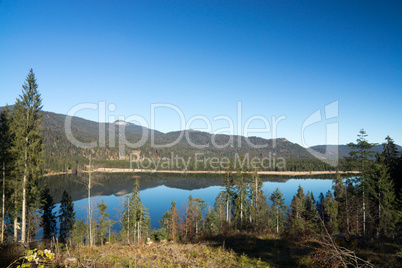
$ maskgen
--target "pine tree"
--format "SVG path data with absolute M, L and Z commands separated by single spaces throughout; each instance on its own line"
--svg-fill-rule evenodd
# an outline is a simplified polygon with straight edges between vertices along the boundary
M 332 193 L 328 191 L 324 200 L 323 204 L 325 213 L 324 222 L 328 231 L 330 234 L 339 232 L 338 231 L 338 224 L 337 220 L 338 212 L 338 205 L 333 198 Z
M 161 226 L 159 233 L 160 236 L 164 239 L 169 239 L 172 241 L 177 241 L 178 237 L 178 213 L 177 209 L 176 204 L 173 200 L 171 206 L 171 208 L 162 215 L 162 218 L 159 222 Z
M 396 208 L 396 201 L 393 182 L 390 178 L 385 158 L 383 155 L 377 154 L 375 163 L 374 163 L 370 172 L 368 183 L 368 191 L 376 205 L 376 213 L 377 239 L 381 235 L 389 236 L 393 234 L 394 229 L 397 219 L 398 214 Z
M 11 123 L 11 116 L 7 107 L 4 107 L 0 114 L 0 161 L 2 172 L 2 205 L 1 212 L 2 210 L 1 221 L 1 226 L 0 243 L 4 243 L 5 220 L 6 210 L 8 209 L 6 203 L 9 198 L 6 192 L 8 186 L 8 182 L 10 179 L 13 163 L 11 152 L 11 148 L 12 138 L 10 127 Z
M 220 225 L 219 217 L 217 213 L 214 209 L 210 208 L 209 208 L 206 214 L 204 226 L 204 233 L 207 235 L 215 235 L 219 233 L 220 229 L 219 225 Z
M 58 220 L 59 219 L 60 226 L 59 235 L 59 239 L 61 243 L 66 243 L 68 238 L 70 238 L 74 227 L 75 217 L 74 204 L 73 204 L 71 196 L 68 194 L 66 190 L 64 190 L 63 193 L 60 205 Z
M 250 211 L 249 206 L 250 205 L 248 192 L 249 190 L 248 184 L 250 181 L 249 175 L 239 169 L 236 174 L 235 187 L 234 211 L 234 217 L 235 223 L 237 228 L 241 229 L 245 227 L 245 221 L 248 217 Z
M 363 222 L 363 236 L 367 235 L 366 234 L 366 211 L 367 207 L 366 200 L 366 195 L 367 179 L 369 170 L 372 163 L 372 158 L 375 152 L 371 150 L 376 144 L 370 143 L 366 140 L 367 135 L 363 128 L 361 129 L 358 135 L 357 144 L 347 144 L 353 150 L 349 153 L 349 157 L 347 159 L 350 166 L 356 168 L 360 171 L 360 175 L 358 178 L 358 182 L 362 189 L 362 200 Z
M 272 203 L 271 209 L 272 211 L 271 215 L 273 215 L 274 223 L 273 225 L 275 229 L 277 234 L 278 234 L 283 230 L 286 219 L 286 209 L 285 200 L 283 197 L 283 193 L 278 189 L 280 188 L 276 188 L 276 190 L 271 194 L 270 199 Z
M 225 208 L 226 206 L 226 222 L 230 228 L 231 225 L 234 211 L 235 204 L 234 206 L 236 196 L 235 195 L 235 186 L 234 177 L 230 169 L 229 168 L 225 174 L 223 181 L 225 189 L 222 193 L 224 195 L 222 199 L 223 201 L 224 199 L 226 203 Z
M 305 211 L 303 215 L 303 219 L 304 218 L 306 223 L 306 227 L 314 231 L 318 231 L 320 226 L 319 217 L 318 213 L 317 212 L 316 203 L 314 198 L 313 193 L 308 191 L 306 195 L 305 207 Z
M 148 209 L 143 206 L 140 196 L 139 182 L 137 178 L 132 192 L 129 196 L 125 198 L 124 204 L 123 221 L 123 227 L 121 231 L 122 236 L 126 237 L 128 243 L 134 242 L 136 240 L 140 243 L 141 238 L 148 234 L 150 229 L 150 220 L 149 216 Z
M 390 138 L 390 136 L 385 137 L 386 143 L 383 143 L 383 150 L 382 155 L 384 158 L 385 164 L 389 166 L 390 169 L 394 168 L 397 164 L 398 158 L 399 156 L 398 151 L 394 142 L 392 138 Z
M 262 189 L 263 184 L 259 176 L 256 171 L 252 175 L 252 177 L 249 183 L 249 200 L 250 202 L 248 211 L 249 217 L 249 223 L 256 231 L 263 230 L 266 226 L 267 215 L 269 210 L 266 198 Z
M 176 205 L 177 204 L 173 201 L 172 200 L 170 211 L 171 222 L 170 231 L 170 240 L 172 241 L 176 241 L 178 238 L 178 213 Z
M 172 216 L 170 210 L 168 210 L 161 216 L 161 220 L 159 220 L 160 228 L 157 232 L 156 235 L 157 235 L 157 239 L 161 240 L 162 239 L 170 239 L 172 227 Z
M 109 214 L 107 213 L 106 212 L 107 206 L 104 202 L 104 200 L 102 200 L 102 203 L 97 205 L 100 215 L 99 220 L 98 237 L 100 241 L 101 245 L 103 245 L 106 239 L 107 233 L 109 236 L 110 239 L 110 230 L 114 223 L 114 221 L 109 218 Z
M 319 215 L 322 220 L 324 219 L 324 213 L 325 213 L 323 204 L 324 202 L 324 198 L 325 200 L 324 194 L 321 192 L 318 198 L 317 205 L 317 211 Z
M 203 212 L 206 207 L 205 203 L 202 199 L 198 198 L 194 198 L 190 195 L 188 198 L 188 202 L 186 207 L 185 216 L 185 220 L 184 225 L 182 229 L 184 228 L 185 237 L 191 240 L 192 240 L 198 237 L 201 232 L 202 227 L 203 223 Z
M 402 186 L 402 155 L 400 155 L 394 142 L 388 135 L 385 139 L 387 143 L 383 143 L 383 149 L 382 156 L 384 157 L 384 161 L 388 168 L 390 176 L 394 183 L 395 189 L 395 194 L 397 195 L 401 192 Z
M 42 224 L 40 224 L 43 229 L 43 240 L 48 241 L 49 241 L 54 237 L 55 237 L 57 233 L 56 224 L 56 213 L 54 212 L 53 211 L 55 207 L 52 196 L 50 195 L 50 191 L 47 187 L 42 191 L 41 196 L 42 201 L 40 209 L 42 210 L 41 223 Z
M 289 214 L 290 224 L 291 230 L 295 232 L 296 234 L 304 231 L 306 226 L 305 219 L 303 216 L 306 210 L 306 197 L 304 193 L 303 188 L 299 185 L 298 191 L 297 192 L 294 196 L 291 202 L 290 207 L 291 209 Z
M 22 178 L 22 214 L 21 241 L 26 243 L 27 227 L 27 220 L 28 196 L 31 190 L 30 185 L 34 185 L 34 181 L 38 178 L 42 162 L 42 137 L 40 131 L 42 127 L 42 116 L 41 112 L 42 106 L 42 99 L 37 89 L 38 87 L 35 76 L 31 68 L 23 86 L 22 94 L 16 102 L 14 106 L 14 112 L 12 128 L 15 136 L 14 143 L 17 171 Z
M 334 198 L 337 204 L 338 208 L 338 226 L 342 234 L 349 234 L 350 230 L 350 211 L 348 194 L 347 189 L 343 182 L 343 181 L 339 173 L 337 171 L 336 177 L 333 181 Z
M 87 234 L 88 228 L 83 220 L 78 220 L 74 222 L 74 226 L 72 232 L 72 239 L 74 244 L 80 246 L 86 243 L 87 245 L 88 243 L 89 242 L 85 240 L 88 239 L 88 235 Z

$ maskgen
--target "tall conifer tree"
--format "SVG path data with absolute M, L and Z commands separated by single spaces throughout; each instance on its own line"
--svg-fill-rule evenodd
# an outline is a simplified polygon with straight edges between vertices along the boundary
M 59 238 L 61 243 L 66 243 L 68 238 L 70 238 L 74 227 L 75 218 L 74 205 L 71 196 L 64 189 L 60 205 L 59 214 L 58 218 L 60 223 Z
M 40 224 L 43 229 L 43 239 L 49 241 L 54 237 L 55 237 L 57 233 L 56 224 L 56 215 L 53 211 L 55 207 L 55 205 L 52 196 L 50 195 L 50 191 L 47 187 L 42 191 L 41 196 L 42 201 L 41 203 L 41 207 L 40 207 L 42 211 L 41 224 Z
M 27 218 L 28 196 L 34 189 L 31 185 L 35 185 L 35 181 L 39 174 L 42 162 L 42 137 L 40 131 L 42 127 L 42 115 L 41 111 L 42 107 L 42 99 L 39 93 L 35 75 L 31 68 L 22 87 L 22 93 L 16 101 L 14 108 L 14 115 L 12 127 L 15 137 L 14 150 L 15 148 L 17 172 L 22 178 L 22 204 L 21 241 L 26 243 Z
M 366 131 L 362 128 L 359 132 L 356 144 L 347 144 L 353 150 L 349 153 L 349 157 L 347 159 L 350 165 L 360 171 L 360 176 L 358 177 L 358 181 L 362 189 L 362 200 L 363 222 L 363 234 L 365 237 L 366 231 L 366 208 L 367 210 L 366 192 L 368 173 L 370 169 L 372 162 L 372 158 L 375 152 L 371 150 L 376 144 L 368 142 L 366 138 L 367 136 Z
M 9 180 L 10 173 L 12 165 L 11 147 L 12 137 L 10 128 L 11 118 L 8 107 L 4 107 L 0 114 L 0 163 L 2 171 L 2 184 L 1 182 L 2 194 L 1 221 L 1 226 L 0 243 L 3 243 L 4 239 L 5 224 L 6 206 L 6 196 L 7 180 Z

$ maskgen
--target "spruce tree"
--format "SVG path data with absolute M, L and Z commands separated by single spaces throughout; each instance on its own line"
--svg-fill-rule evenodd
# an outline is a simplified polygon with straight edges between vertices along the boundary
M 304 218 L 306 223 L 306 227 L 314 231 L 318 231 L 320 226 L 319 221 L 319 216 L 317 212 L 316 204 L 315 199 L 312 192 L 308 191 L 306 195 L 305 211 L 303 215 Z
M 129 244 L 135 241 L 140 242 L 141 238 L 145 235 L 149 233 L 150 225 L 150 219 L 148 209 L 142 204 L 140 196 L 140 188 L 138 179 L 136 179 L 135 186 L 131 194 L 125 198 L 124 202 L 123 213 L 123 227 L 121 231 L 121 235 L 126 238 Z
M 235 188 L 234 211 L 234 219 L 236 224 L 236 228 L 241 229 L 245 227 L 245 221 L 248 217 L 250 210 L 249 205 L 250 205 L 248 192 L 250 189 L 248 186 L 250 179 L 249 175 L 241 170 L 238 170 L 236 174 L 235 183 Z
M 40 209 L 42 210 L 41 223 L 42 224 L 40 224 L 43 229 L 43 240 L 48 241 L 49 241 L 54 237 L 55 237 L 57 233 L 56 224 L 56 213 L 52 211 L 54 210 L 55 206 L 52 196 L 50 195 L 50 191 L 47 187 L 42 191 L 41 196 L 41 200 L 42 200 Z
M 248 214 L 249 212 L 249 222 L 252 227 L 257 231 L 266 228 L 266 223 L 268 211 L 269 210 L 266 198 L 262 189 L 263 184 L 257 172 L 255 171 L 252 176 L 252 178 L 249 184 L 249 198 L 250 202 L 249 209 Z
M 383 149 L 382 156 L 384 157 L 384 161 L 388 168 L 390 175 L 390 176 L 394 183 L 395 189 L 395 194 L 397 195 L 401 192 L 402 188 L 402 157 L 398 151 L 393 139 L 388 136 L 385 138 L 386 142 L 387 143 L 383 143 Z
M 336 177 L 333 181 L 334 198 L 337 204 L 338 208 L 338 226 L 341 233 L 345 234 L 349 234 L 350 230 L 349 225 L 350 227 L 350 211 L 348 193 L 346 186 L 345 186 L 341 177 L 339 173 L 337 171 Z
M 178 238 L 178 213 L 176 205 L 177 204 L 173 201 L 172 200 L 170 211 L 171 220 L 170 233 L 170 238 L 172 241 L 176 241 Z
M 171 210 L 167 210 L 161 217 L 161 220 L 159 220 L 160 228 L 157 232 L 156 234 L 158 240 L 167 239 L 165 240 L 170 239 L 170 233 L 172 226 L 172 217 L 170 211 Z
M 304 193 L 303 188 L 299 185 L 298 191 L 297 192 L 294 196 L 291 202 L 290 207 L 291 209 L 289 214 L 290 224 L 291 230 L 295 232 L 296 234 L 304 231 L 306 226 L 304 215 L 306 210 L 306 197 Z
M 42 127 L 42 100 L 38 91 L 38 87 L 35 76 L 31 68 L 22 87 L 22 93 L 16 101 L 14 108 L 14 115 L 12 129 L 15 136 L 14 143 L 14 150 L 16 157 L 16 164 L 18 175 L 22 177 L 22 206 L 21 241 L 26 242 L 27 219 L 28 197 L 29 194 L 35 194 L 31 185 L 35 185 L 35 181 L 38 177 L 42 162 L 42 137 L 40 131 Z
M 234 177 L 231 171 L 231 169 L 228 169 L 224 176 L 223 181 L 225 189 L 222 193 L 223 194 L 222 199 L 226 202 L 225 206 L 226 214 L 225 212 L 226 218 L 226 222 L 230 228 L 231 225 L 234 211 L 236 194 L 235 193 L 235 186 Z
M 11 148 L 12 138 L 10 127 L 11 121 L 11 117 L 8 107 L 4 107 L 0 114 L 0 161 L 2 172 L 2 181 L 1 185 L 2 191 L 1 224 L 0 244 L 4 242 L 5 218 L 7 207 L 6 203 L 9 198 L 6 192 L 8 186 L 7 183 L 10 179 L 12 168 L 13 163 L 12 162 Z
M 334 199 L 331 192 L 329 191 L 328 191 L 324 200 L 323 207 L 324 205 L 324 212 L 325 217 L 324 218 L 324 222 L 328 231 L 330 234 L 339 232 L 338 231 L 338 223 L 337 219 L 338 213 L 338 205 L 336 201 Z
M 286 209 L 285 200 L 283 197 L 283 193 L 278 189 L 280 188 L 276 188 L 276 190 L 272 193 L 270 197 L 270 201 L 272 202 L 271 211 L 271 215 L 273 215 L 273 220 L 274 224 L 273 225 L 276 232 L 278 234 L 283 230 L 286 219 Z
M 396 201 L 394 189 L 394 184 L 390 177 L 387 164 L 384 156 L 379 154 L 376 155 L 376 160 L 370 172 L 369 179 L 368 187 L 368 191 L 376 205 L 376 209 L 375 210 L 376 214 L 377 238 L 381 235 L 389 236 L 393 235 L 395 225 L 398 219 L 398 214 L 396 208 Z
M 220 223 L 218 214 L 217 213 L 214 209 L 210 208 L 209 208 L 206 214 L 204 226 L 204 233 L 207 235 L 217 235 L 220 230 L 220 226 L 219 228 Z
M 367 202 L 366 200 L 367 196 L 366 192 L 368 173 L 372 164 L 372 159 L 375 152 L 371 149 L 377 144 L 369 143 L 366 138 L 368 136 L 363 128 L 359 132 L 356 144 L 349 143 L 348 145 L 353 151 L 349 152 L 349 156 L 347 160 L 350 166 L 360 171 L 360 176 L 356 179 L 362 189 L 362 200 L 363 222 L 363 236 L 367 235 L 366 234 L 366 216 Z
M 99 220 L 98 237 L 101 243 L 101 245 L 103 245 L 106 239 L 106 235 L 108 234 L 110 239 L 110 230 L 114 223 L 114 221 L 109 218 L 109 214 L 107 213 L 106 212 L 107 206 L 102 199 L 102 203 L 97 205 L 100 215 Z
M 219 193 L 214 202 L 214 209 L 218 215 L 219 220 L 220 224 L 220 230 L 222 231 L 224 227 L 227 223 L 227 218 L 228 218 L 226 214 L 227 212 L 226 205 L 227 207 L 226 192 L 225 190 Z
M 164 239 L 168 239 L 172 241 L 177 241 L 178 237 L 178 213 L 177 209 L 176 204 L 173 200 L 171 206 L 171 208 L 162 215 L 162 218 L 159 222 L 161 227 L 159 231 L 159 236 L 163 238 Z
M 67 239 L 71 237 L 72 231 L 74 227 L 75 217 L 74 204 L 73 204 L 71 196 L 68 194 L 66 190 L 64 190 L 63 193 L 60 205 L 59 213 L 58 217 L 60 225 L 59 235 L 59 239 L 61 243 L 67 243 Z

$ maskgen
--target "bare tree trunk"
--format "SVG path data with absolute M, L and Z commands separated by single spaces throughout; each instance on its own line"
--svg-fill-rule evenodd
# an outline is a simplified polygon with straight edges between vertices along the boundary
M 140 215 L 140 219 L 138 223 L 137 231 L 138 243 L 140 242 L 141 236 L 140 227 L 142 218 Z
M 277 220 L 277 229 L 276 227 L 277 231 L 277 235 L 279 232 L 279 205 L 277 205 L 277 218 L 276 216 Z
M 240 202 L 241 200 L 240 205 L 240 213 L 241 225 L 243 222 L 243 203 L 242 192 L 240 196 Z
M 1 243 L 5 242 L 4 241 L 4 237 L 5 219 L 5 161 L 3 161 L 3 184 L 2 201 L 2 218 L 1 235 Z
M 127 208 L 128 212 L 127 213 L 127 241 L 129 245 L 130 243 L 129 237 L 130 235 L 130 231 L 129 233 L 130 225 L 130 207 L 128 202 Z
M 229 222 L 229 226 L 230 224 L 229 220 L 230 222 L 229 214 L 229 200 L 227 200 L 226 203 L 226 220 L 228 224 Z
M 13 241 L 16 242 L 17 242 L 18 236 L 18 220 L 16 215 L 15 214 L 14 221 L 14 236 Z
M 26 137 L 26 144 L 24 162 L 24 170 L 23 181 L 22 206 L 22 210 L 21 237 L 21 242 L 26 242 L 26 193 L 27 173 L 27 168 L 28 170 L 27 163 L 27 151 L 28 141 L 28 137 Z
M 378 210 L 379 211 L 378 214 L 378 219 L 377 234 L 377 239 L 379 239 L 380 233 L 379 234 L 380 230 L 380 226 L 381 214 L 381 196 L 380 189 L 377 190 L 379 190 L 378 197 L 379 197 Z
M 363 236 L 365 236 L 366 230 L 366 210 L 365 195 L 365 185 L 363 185 Z
M 111 226 L 109 226 L 109 234 L 108 241 L 109 239 L 109 244 L 110 246 L 111 238 Z
M 89 228 L 89 232 L 90 246 L 94 245 L 93 244 L 92 226 L 92 221 L 91 204 L 91 199 L 90 201 L 91 193 L 91 175 L 92 171 L 91 166 L 91 156 L 90 154 L 89 161 L 89 173 L 88 190 L 88 212 Z
M 257 208 L 258 204 L 257 206 L 258 202 L 258 178 L 256 173 L 255 180 L 255 205 L 254 209 L 255 213 L 254 218 L 254 222 L 257 222 Z
M 345 190 L 345 198 L 346 214 L 347 230 L 348 235 L 350 232 L 349 214 L 348 199 L 348 195 L 346 186 L 344 186 Z
M 359 216 L 357 211 L 356 220 L 356 234 L 359 235 Z

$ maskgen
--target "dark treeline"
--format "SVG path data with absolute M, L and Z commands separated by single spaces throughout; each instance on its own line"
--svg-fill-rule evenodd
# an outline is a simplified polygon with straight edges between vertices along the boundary
M 251 156 L 246 157 L 242 154 L 237 158 L 219 158 L 223 163 L 211 163 L 212 157 L 201 157 L 196 160 L 192 157 L 184 158 L 185 164 L 180 160 L 165 158 L 151 158 L 133 162 L 126 160 L 104 160 L 108 158 L 107 153 L 105 156 L 101 155 L 94 156 L 93 164 L 95 168 L 117 168 L 126 169 L 133 168 L 146 169 L 192 171 L 197 170 L 220 171 L 225 169 L 227 165 L 222 161 L 228 161 L 231 168 L 233 169 L 250 167 L 252 158 Z M 335 171 L 336 167 L 330 165 L 316 158 L 294 158 L 280 159 L 268 158 L 264 159 L 260 163 L 256 164 L 256 168 L 261 171 Z M 63 151 L 58 149 L 58 153 L 53 153 L 46 151 L 44 167 L 43 173 L 54 172 L 69 172 L 76 174 L 85 169 L 88 160 L 85 156 L 77 153 L 70 155 L 62 156 Z M 339 159 L 339 165 L 343 167 L 346 162 L 346 159 Z M 98 150 L 91 150 L 91 153 Z

